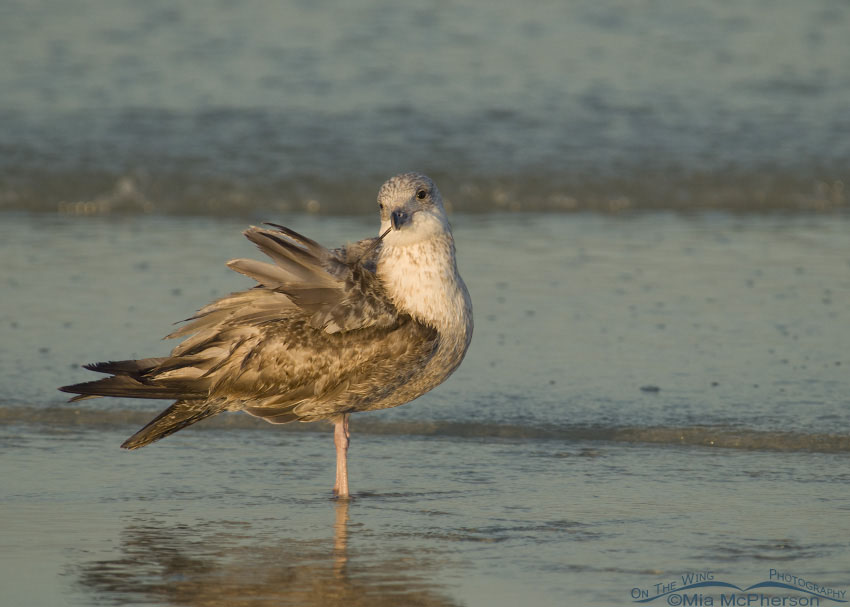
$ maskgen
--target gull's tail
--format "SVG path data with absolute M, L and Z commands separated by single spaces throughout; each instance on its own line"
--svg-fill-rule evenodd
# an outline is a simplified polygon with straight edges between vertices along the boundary
M 226 406 L 223 400 L 208 400 L 209 393 L 207 384 L 192 377 L 168 372 L 183 369 L 196 359 L 187 358 L 181 361 L 171 358 L 153 358 L 137 360 L 113 361 L 86 365 L 87 369 L 112 375 L 103 379 L 62 387 L 58 390 L 75 394 L 71 402 L 93 397 L 106 396 L 154 399 L 176 399 L 178 400 L 120 446 L 127 449 L 136 449 L 142 447 L 206 418 L 224 410 Z
M 111 374 L 108 378 L 60 387 L 60 391 L 76 394 L 69 402 L 100 396 L 158 399 L 204 400 L 208 395 L 208 388 L 206 384 L 184 373 L 165 373 L 169 371 L 185 370 L 195 359 L 157 358 L 105 362 L 83 365 L 86 369 L 100 373 Z

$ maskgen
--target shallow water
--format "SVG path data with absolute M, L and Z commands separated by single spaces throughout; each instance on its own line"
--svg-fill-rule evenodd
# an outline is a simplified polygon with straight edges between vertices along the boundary
M 354 417 L 351 467 L 354 498 L 348 507 L 330 500 L 334 455 L 328 428 L 319 424 L 273 427 L 242 415 L 215 417 L 139 452 L 122 452 L 118 445 L 165 404 L 106 398 L 67 405 L 55 387 L 87 378 L 80 362 L 162 354 L 171 346 L 158 338 L 210 298 L 251 284 L 222 265 L 230 257 L 259 255 L 239 233 L 246 221 L 147 216 L 85 218 L 5 213 L 0 222 L 0 344 L 0 469 L 4 483 L 0 498 L 0 579 L 6 603 L 17 605 L 217 605 L 221 604 L 602 605 L 631 603 L 633 590 L 652 590 L 689 572 L 706 572 L 743 588 L 767 579 L 772 568 L 845 590 L 850 586 L 849 462 L 850 224 L 845 216 L 622 215 L 461 215 L 453 217 L 461 269 L 475 303 L 476 335 L 466 361 L 447 383 L 409 406 Z M 291 215 L 254 218 L 280 221 L 329 245 L 370 235 L 376 228 L 370 219 Z
M 728 2 L 541 2 L 521 6 L 506 0 L 462 0 L 434 5 L 324 0 L 320 2 L 186 3 L 157 0 L 142 3 L 87 0 L 76 2 L 10 0 L 0 8 L 0 160 L 0 209 L 90 214 L 153 212 L 240 216 L 257 208 L 342 213 L 371 211 L 375 185 L 396 172 L 419 169 L 437 178 L 459 211 L 680 208 L 828 210 L 847 207 L 850 159 L 848 4 L 836 0 Z
M 720 578 L 744 586 L 767 578 L 769 568 L 782 568 L 844 589 L 847 583 L 846 455 L 798 453 L 782 455 L 746 451 L 551 441 L 469 440 L 355 435 L 352 467 L 358 495 L 348 507 L 327 498 L 333 465 L 329 436 L 252 432 L 202 433 L 190 441 L 168 441 L 144 454 L 144 462 L 113 450 L 127 432 L 75 432 L 27 434 L 17 449 L 4 448 L 3 572 L 8 604 L 120 604 L 175 605 L 259 604 L 332 605 L 344 598 L 358 604 L 486 605 L 627 604 L 633 587 L 647 587 L 692 570 L 714 572 Z

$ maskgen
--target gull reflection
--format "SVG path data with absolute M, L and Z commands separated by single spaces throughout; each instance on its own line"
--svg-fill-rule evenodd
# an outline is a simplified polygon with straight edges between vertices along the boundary
M 441 592 L 439 579 L 446 562 L 437 555 L 420 555 L 410 546 L 393 548 L 385 542 L 367 542 L 371 547 L 360 547 L 353 553 L 349 543 L 356 540 L 349 529 L 350 503 L 346 500 L 334 503 L 333 537 L 312 540 L 283 537 L 283 532 L 270 540 L 268 530 L 243 521 L 201 522 L 194 524 L 165 524 L 160 520 L 136 520 L 125 528 L 119 540 L 120 555 L 110 559 L 85 562 L 76 567 L 79 585 L 94 596 L 121 604 L 140 602 L 168 605 L 264 607 L 274 605 L 328 606 L 344 604 L 348 606 L 371 605 L 451 606 L 457 604 Z

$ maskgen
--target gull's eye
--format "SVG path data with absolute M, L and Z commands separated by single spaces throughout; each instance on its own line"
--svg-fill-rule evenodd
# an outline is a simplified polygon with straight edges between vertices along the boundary
M 416 194 L 416 197 L 421 200 L 426 198 L 427 194 L 428 194 L 426 190 L 422 189 L 423 190 L 419 190 Z

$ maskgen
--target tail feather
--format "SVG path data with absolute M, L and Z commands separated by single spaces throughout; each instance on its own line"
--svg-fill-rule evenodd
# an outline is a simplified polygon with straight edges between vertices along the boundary
M 204 386 L 190 380 L 169 379 L 167 383 L 144 383 L 135 377 L 127 375 L 117 375 L 108 378 L 72 385 L 60 387 L 60 391 L 77 394 L 71 401 L 75 401 L 90 397 L 101 396 L 124 397 L 151 399 L 171 399 L 175 398 L 194 399 L 205 399 L 208 393 Z
M 224 410 L 223 404 L 218 402 L 190 401 L 177 401 L 161 413 L 145 426 L 124 442 L 120 447 L 131 450 L 138 449 L 178 431 L 186 427 Z
M 181 357 L 165 357 L 92 363 L 84 366 L 88 370 L 111 375 L 111 377 L 60 387 L 60 391 L 76 394 L 70 402 L 100 396 L 124 397 L 150 399 L 204 400 L 208 397 L 209 381 L 196 379 L 209 365 L 210 361 L 208 357 L 200 356 L 185 356 Z
M 128 375 L 138 377 L 163 364 L 169 359 L 166 356 L 161 358 L 151 358 L 134 360 L 111 361 L 86 364 L 84 368 L 95 372 L 116 375 Z

